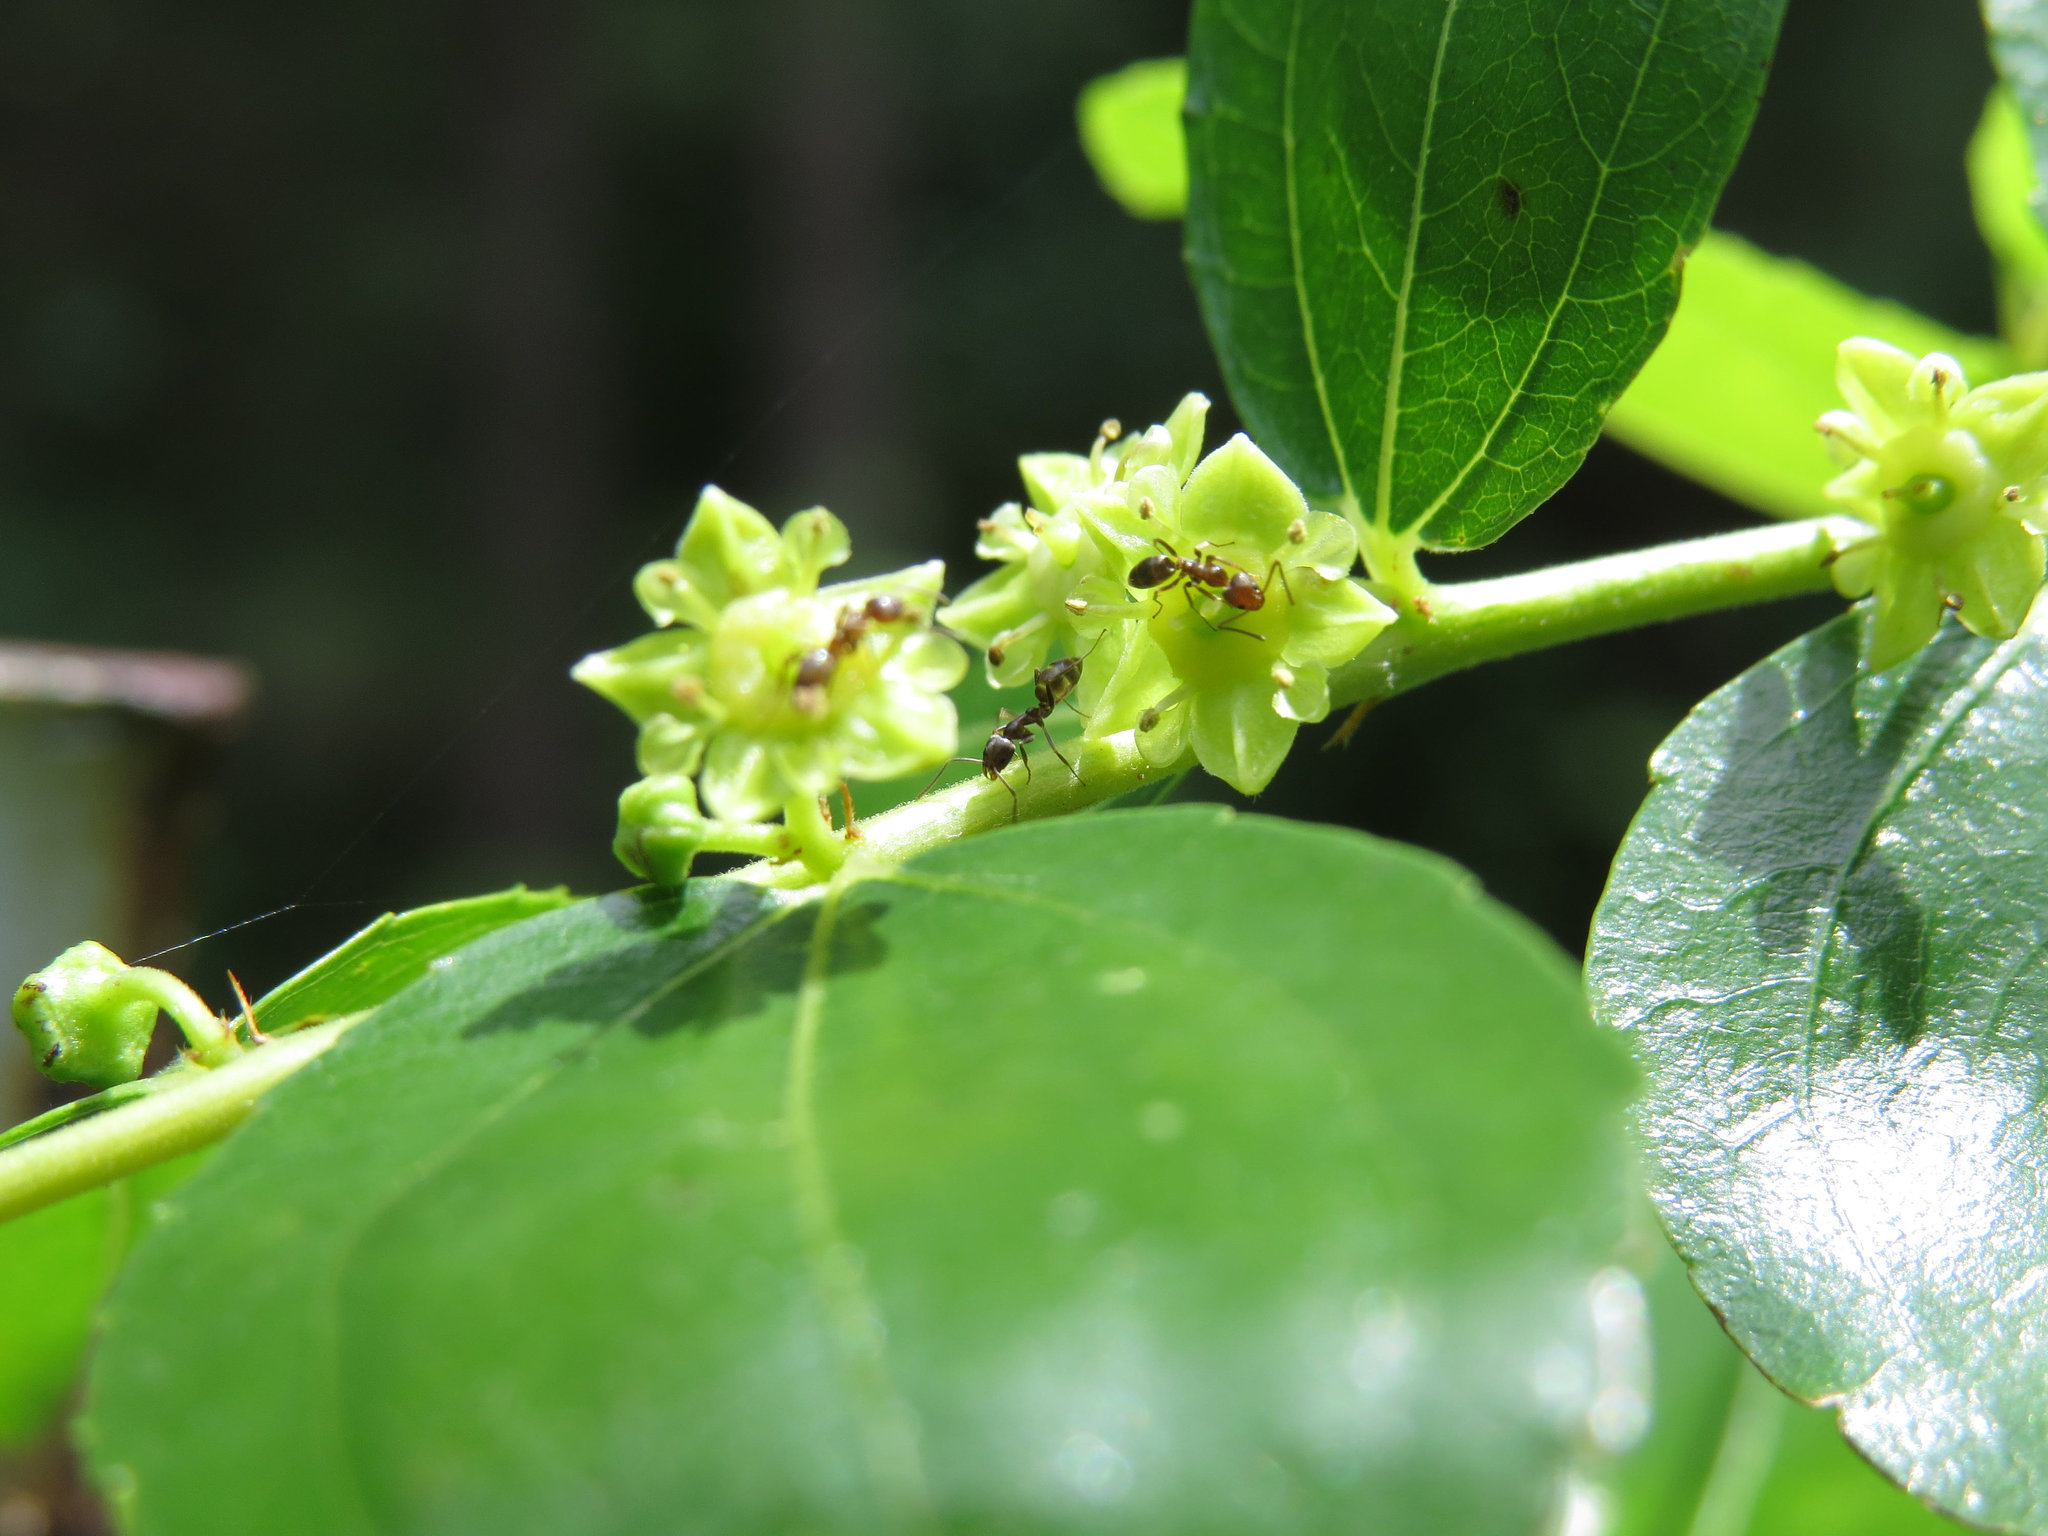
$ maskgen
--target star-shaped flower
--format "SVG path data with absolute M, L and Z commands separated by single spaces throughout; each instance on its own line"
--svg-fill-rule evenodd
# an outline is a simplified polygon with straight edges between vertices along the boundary
M 2048 525 L 2048 374 L 2019 375 L 1970 390 L 1955 359 L 1937 353 L 1921 359 L 1878 341 L 1858 337 L 1840 345 L 1836 379 L 1850 408 L 1824 414 L 1817 426 L 1846 470 L 1827 486 L 1829 496 L 1873 529 L 1871 536 L 1843 551 L 1832 568 L 1836 587 L 1847 597 L 1875 594 L 1869 661 L 1880 671 L 1912 657 L 1934 636 L 1946 607 L 1976 634 L 2002 639 L 2016 632 L 2044 581 L 2043 527 Z
M 937 560 L 869 580 L 819 587 L 820 574 L 847 559 L 851 543 L 841 522 L 822 508 L 796 514 L 778 532 L 760 514 L 715 488 L 705 490 L 672 559 L 643 567 L 634 587 L 661 630 L 581 661 L 572 675 L 618 705 L 641 726 L 638 761 L 649 778 L 622 799 L 621 857 L 643 875 L 654 873 L 651 837 L 676 855 L 658 860 L 668 870 L 699 847 L 723 847 L 714 829 L 692 844 L 699 806 L 723 823 L 756 823 L 780 810 L 808 859 L 829 864 L 841 856 L 821 840 L 816 801 L 846 779 L 884 780 L 936 765 L 955 751 L 958 719 L 947 693 L 964 675 L 966 660 L 958 645 L 929 628 L 944 580 Z M 760 827 L 742 828 L 737 846 L 758 848 Z
M 1241 433 L 1203 461 L 1170 503 L 1161 498 L 1148 519 L 1099 508 L 1092 514 L 1103 536 L 1116 542 L 1130 561 L 1120 576 L 1126 591 L 1093 607 L 1110 618 L 1088 667 L 1101 679 L 1090 734 L 1137 727 L 1148 754 L 1166 762 L 1191 745 L 1202 768 L 1248 794 L 1270 782 L 1303 722 L 1320 721 L 1330 712 L 1328 670 L 1354 659 L 1396 615 L 1348 574 L 1356 558 L 1356 534 L 1344 517 L 1310 510 L 1297 486 Z

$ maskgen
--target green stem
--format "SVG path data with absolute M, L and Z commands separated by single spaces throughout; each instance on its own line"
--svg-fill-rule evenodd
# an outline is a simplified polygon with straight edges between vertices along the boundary
M 205 1067 L 221 1067 L 239 1055 L 241 1048 L 226 1025 L 211 1012 L 193 990 L 176 977 L 157 968 L 131 967 L 121 976 L 120 989 L 129 996 L 153 1003 L 176 1023 L 184 1035 L 193 1058 Z
M 784 804 L 784 829 L 812 880 L 828 879 L 845 864 L 849 850 L 848 840 L 834 831 L 820 802 L 811 795 L 798 793 Z
M 1841 544 L 1868 531 L 1850 519 L 1821 519 L 1757 528 L 1485 581 L 1439 585 L 1404 602 L 1402 615 L 1362 655 L 1331 676 L 1335 705 L 1369 705 L 1470 666 L 1589 637 L 1724 609 L 1830 590 L 1829 565 Z M 1080 811 L 1189 767 L 1191 756 L 1176 762 L 1147 761 L 1133 732 L 1081 742 L 1078 780 L 1055 765 L 1024 781 L 1014 768 L 1002 784 L 975 778 L 865 821 L 853 868 L 887 866 L 967 836 L 1026 820 Z M 799 866 L 752 865 L 736 877 L 783 888 L 808 885 L 817 878 Z
M 148 1097 L 25 1142 L 0 1154 L 0 1222 L 215 1142 L 241 1123 L 268 1089 L 328 1049 L 354 1020 L 340 1020 L 302 1030 L 245 1052 L 215 1070 L 186 1073 L 180 1082 Z
M 1834 551 L 1866 530 L 1849 519 L 1826 519 L 1759 528 L 1489 581 L 1434 586 L 1403 598 L 1402 616 L 1360 657 L 1332 676 L 1336 704 L 1371 704 L 1466 667 L 1583 638 L 1717 610 L 1827 590 Z M 1001 783 L 977 777 L 864 822 L 858 844 L 835 833 L 814 799 L 800 795 L 786 809 L 787 831 L 804 862 L 753 864 L 732 877 L 773 886 L 811 886 L 844 866 L 850 875 L 889 866 L 967 836 L 1028 820 L 1080 811 L 1185 770 L 1191 760 L 1151 762 L 1135 732 L 1078 742 L 1077 777 L 1052 762 L 1027 778 L 1014 766 Z M 0 1221 L 219 1139 L 242 1120 L 261 1093 L 327 1048 L 350 1020 L 288 1035 L 142 1099 L 0 1151 Z M 158 999 L 192 1034 L 186 1018 Z

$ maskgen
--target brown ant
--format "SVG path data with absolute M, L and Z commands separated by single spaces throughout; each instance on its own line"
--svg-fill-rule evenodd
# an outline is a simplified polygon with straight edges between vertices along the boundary
M 904 599 L 893 594 L 880 594 L 869 597 L 861 606 L 844 608 L 835 621 L 834 632 L 826 644 L 803 652 L 794 661 L 793 703 L 804 713 L 815 716 L 824 712 L 826 689 L 836 674 L 840 661 L 858 648 L 871 626 L 899 623 L 912 616 Z
M 1155 615 L 1166 592 L 1178 587 L 1185 593 L 1190 608 L 1214 630 L 1241 634 L 1262 642 L 1267 637 L 1236 627 L 1244 613 L 1259 610 L 1266 605 L 1266 587 L 1245 568 L 1197 549 L 1194 556 L 1183 556 L 1163 538 L 1152 541 L 1164 552 L 1146 556 L 1131 569 L 1126 580 L 1131 587 L 1155 591 Z M 1194 592 L 1199 589 L 1239 612 L 1220 627 L 1194 606 Z M 1292 602 L 1293 595 L 1281 562 L 1275 559 L 1265 575 L 1269 584 L 1276 574 Z
M 1066 701 L 1082 674 L 1083 658 L 1069 655 L 1035 671 L 1033 682 L 1036 704 L 1022 712 L 999 723 L 987 739 L 981 758 L 955 757 L 944 765 L 922 793 L 928 793 L 952 762 L 977 763 L 985 777 L 1002 784 L 1013 800 L 1013 822 L 1019 818 L 1019 804 L 1016 791 L 1002 776 L 1013 761 L 1022 758 L 1028 783 L 1031 769 L 1026 744 L 1034 730 L 1039 731 L 1045 744 L 1079 782 L 1079 771 L 1060 751 L 1045 723 L 1059 704 Z

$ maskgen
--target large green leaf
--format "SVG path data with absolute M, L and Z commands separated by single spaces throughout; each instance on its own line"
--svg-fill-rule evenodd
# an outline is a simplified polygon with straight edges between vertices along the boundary
M 583 904 L 484 939 L 392 1002 L 274 1095 L 147 1244 L 118 1286 L 91 1393 L 93 1457 L 139 1533 L 578 1533 L 928 1530 L 1146 1532 L 1353 1531 L 1527 1535 L 1547 1520 L 1598 1380 L 1587 1291 L 1620 1229 L 1619 1115 L 1630 1081 L 1554 948 L 1436 859 L 1360 837 L 1193 807 L 1077 817 L 977 838 L 808 906 L 720 880 Z
M 1849 336 L 1873 336 L 1917 354 L 1943 350 L 1958 358 L 1973 385 L 2011 374 L 2019 366 L 2002 342 L 1955 332 L 1901 305 L 1863 295 L 1803 262 L 1767 255 L 1733 235 L 1715 231 L 1701 244 L 1686 265 L 1683 295 L 1666 339 L 1607 417 L 1606 430 L 1634 449 L 1761 511 L 1788 518 L 1839 511 L 1821 492 L 1836 472 L 1813 426 L 1820 414 L 1843 405 L 1834 378 L 1837 345 Z
M 19 1443 L 43 1432 L 74 1381 L 99 1295 L 151 1210 L 204 1160 L 200 1153 L 80 1195 L 0 1227 L 0 1446 Z M 423 975 L 434 960 L 491 930 L 565 905 L 567 893 L 514 888 L 505 892 L 384 915 L 340 947 L 262 997 L 253 1008 L 260 1023 L 276 1028 L 375 1007 Z M 48 1129 L 146 1095 L 157 1078 L 76 1101 L 19 1129 Z
M 1797 1406 L 1750 1367 L 1685 1279 L 1683 1265 L 1665 1248 L 1645 1285 L 1654 1341 L 1653 1415 L 1647 1439 L 1613 1473 L 1605 1536 L 1938 1536 L 1958 1528 L 1889 1483 L 1841 1439 L 1828 1412 Z
M 2041 1109 L 2048 1010 L 2048 650 L 2040 618 L 2002 645 L 1950 628 L 1914 662 L 1873 678 L 1858 672 L 1860 612 L 1827 626 L 1756 667 L 1703 704 L 1657 755 L 1653 790 L 1627 840 L 1597 917 L 1588 970 L 1600 1016 L 1629 1034 L 1650 1076 L 1639 1110 L 1654 1196 L 1700 1286 L 1751 1358 L 1792 1394 L 1838 1408 L 1845 1432 L 1880 1468 L 1941 1508 L 2000 1529 L 2048 1531 L 2048 1287 L 2048 1209 L 2040 1198 L 2048 1131 Z
M 1679 296 L 1679 274 L 1750 126 L 1783 0 L 1639 0 L 1605 6 L 1519 0 L 1197 0 L 1189 49 L 1189 265 L 1234 398 L 1252 433 L 1319 500 L 1358 509 L 1384 532 L 1443 548 L 1484 545 L 1533 509 L 1574 472 L 1611 405 L 1661 338 Z

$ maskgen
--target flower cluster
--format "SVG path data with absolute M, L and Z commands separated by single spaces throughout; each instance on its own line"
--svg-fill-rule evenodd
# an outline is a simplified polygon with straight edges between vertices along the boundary
M 947 692 L 963 677 L 967 660 L 959 647 L 930 628 L 943 583 L 943 565 L 934 561 L 876 578 L 820 587 L 821 574 L 849 558 L 850 541 L 841 521 L 822 508 L 796 514 L 778 531 L 755 510 L 712 486 L 702 494 L 672 559 L 654 562 L 638 573 L 635 594 L 660 628 L 636 641 L 583 659 L 572 675 L 623 709 L 638 724 L 641 780 L 622 794 L 616 852 L 629 869 L 666 884 L 679 883 L 697 852 L 719 850 L 802 857 L 818 874 L 831 873 L 847 850 L 819 800 L 847 780 L 886 780 L 936 765 L 954 752 L 958 720 Z M 782 827 L 764 823 L 779 810 Z
M 1970 390 L 1956 361 L 1939 353 L 1920 359 L 1881 342 L 1858 337 L 1840 345 L 1836 379 L 1850 408 L 1824 414 L 1817 426 L 1845 469 L 1828 487 L 1829 496 L 1871 527 L 1872 534 L 1843 551 L 1833 566 L 1835 585 L 1848 598 L 1875 593 L 1869 657 L 1872 669 L 1883 670 L 1913 656 L 1934 636 L 1946 607 L 1977 635 L 2004 639 L 2017 631 L 2044 580 L 2043 530 L 2048 528 L 2048 374 L 2018 375 Z
M 1208 401 L 1191 394 L 1164 424 L 1117 443 L 1112 423 L 1087 456 L 1036 455 L 1021 461 L 1031 506 L 1006 506 L 983 525 L 982 553 L 1004 563 L 942 614 L 946 626 L 987 648 L 991 683 L 999 685 L 1027 679 L 1054 642 L 1087 658 L 1078 698 L 1090 738 L 1133 729 L 1148 757 L 1170 763 L 1191 749 L 1203 768 L 1248 794 L 1262 789 L 1279 768 L 1301 723 L 1322 720 L 1330 709 L 1328 669 L 1355 658 L 1396 615 L 1348 575 L 1356 557 L 1355 532 L 1342 516 L 1311 510 L 1288 476 L 1241 434 L 1205 458 L 1200 455 Z

